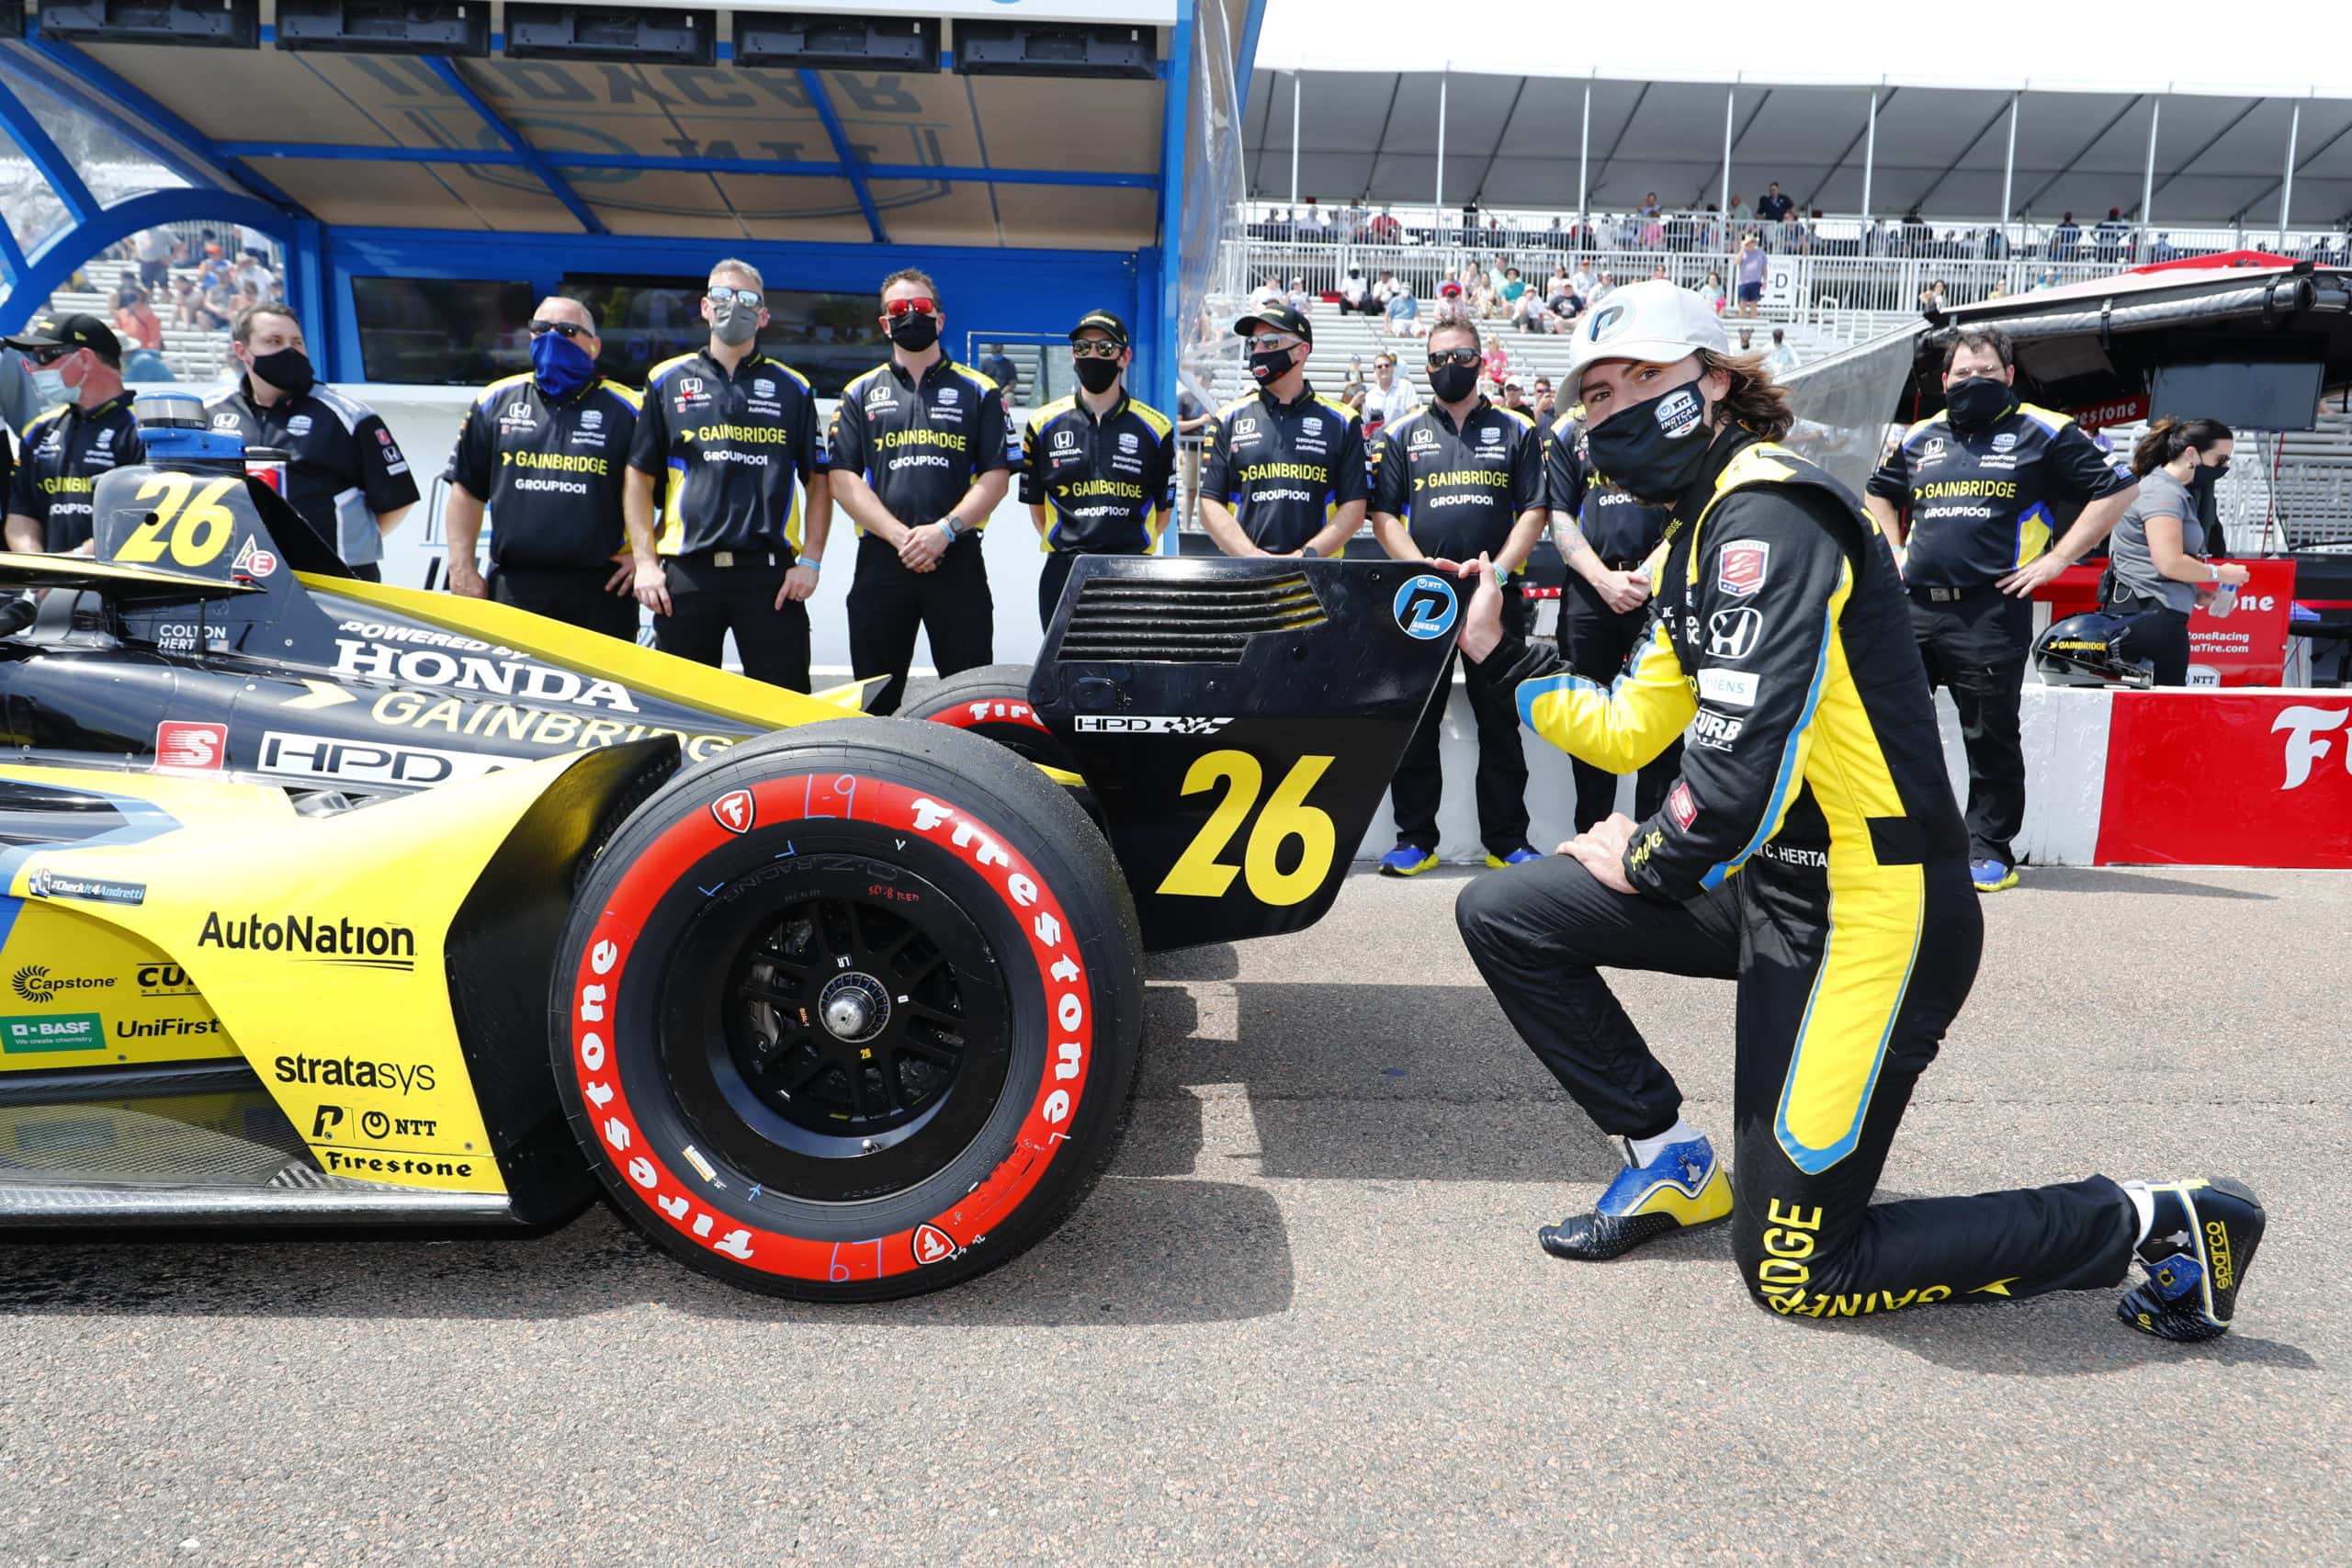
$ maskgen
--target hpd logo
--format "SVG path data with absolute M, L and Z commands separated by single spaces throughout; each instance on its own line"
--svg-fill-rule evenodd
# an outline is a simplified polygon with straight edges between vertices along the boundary
M 1458 614 L 1458 600 L 1453 586 L 1439 576 L 1424 573 L 1409 578 L 1399 588 L 1393 602 L 1393 612 L 1399 628 L 1417 640 L 1429 640 L 1443 637 L 1453 631 Z

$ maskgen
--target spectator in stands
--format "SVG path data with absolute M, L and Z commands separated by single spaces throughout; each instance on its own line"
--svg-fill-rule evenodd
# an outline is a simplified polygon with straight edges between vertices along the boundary
M 1735 192 L 1730 198 L 1730 206 L 1725 215 L 1728 221 L 1734 224 L 1747 221 L 1752 216 L 1751 209 L 1741 196 Z
M 1590 258 L 1579 256 L 1568 280 L 1572 292 L 1583 300 L 1589 301 L 1595 297 L 1593 292 L 1597 280 L 1590 268 Z
M 2149 249 L 2148 261 L 2151 265 L 2175 259 L 2178 254 L 2169 241 L 2168 231 L 2159 231 Z
M 1509 352 L 1498 336 L 1481 333 L 1484 340 L 1482 366 L 1487 383 L 1500 396 L 1511 361 Z
M 1523 292 L 1511 308 L 1511 321 L 1516 329 L 1524 333 L 1549 333 L 1553 331 L 1552 315 L 1544 299 L 1538 293 L 1531 289 Z
M 2094 231 L 2098 258 L 2103 263 L 2113 264 L 2121 258 L 2129 226 L 2121 218 L 2120 208 L 2111 207 L 2106 218 L 2098 222 Z
M 1285 300 L 1289 308 L 1303 316 L 1311 314 L 1312 307 L 1317 301 L 1317 297 L 1308 291 L 1303 276 L 1293 276 Z
M 1401 226 L 1388 208 L 1385 205 L 1376 218 L 1373 220 L 1370 226 L 1374 242 L 1382 244 L 1392 245 L 1399 243 L 1402 235 Z
M 117 293 L 114 313 L 114 324 L 118 334 L 130 344 L 154 353 L 162 349 L 163 326 L 141 288 L 127 288 Z
M 140 282 L 142 288 L 152 290 L 164 288 L 167 284 L 169 265 L 175 249 L 175 238 L 168 230 L 160 227 L 143 231 L 135 238 L 133 253 L 138 262 Z
M 1483 321 L 1499 319 L 1505 313 L 1498 293 L 1490 283 L 1482 278 L 1476 286 L 1473 298 L 1476 317 Z
M 1504 380 L 1501 406 L 1510 411 L 1532 417 L 1525 384 L 1519 375 L 1511 375 Z
M 1370 292 L 1374 309 L 1369 313 L 1378 314 L 1385 313 L 1388 302 L 1395 297 L 1400 286 L 1392 270 L 1385 268 Z
M 1018 406 L 1021 400 L 1018 392 L 1019 373 L 1016 364 L 1005 353 L 1001 343 L 987 344 L 977 367 L 980 373 L 995 382 L 1008 407 Z
M 172 312 L 172 326 L 176 329 L 194 329 L 198 327 L 200 300 L 194 279 L 189 276 L 180 276 L 171 282 L 170 304 Z
M 1503 282 L 1499 290 L 1500 297 L 1507 305 L 1516 306 L 1521 299 L 1528 293 L 1528 286 L 1516 266 L 1505 267 Z
M 2234 439 L 2229 427 L 2212 419 L 2173 420 L 2156 420 L 2132 448 L 2132 468 L 2140 481 L 2139 491 L 2112 534 L 2109 568 L 2101 581 L 2102 609 L 2111 615 L 2140 617 L 2130 644 L 2134 655 L 2153 657 L 2157 686 L 2185 686 L 2188 682 L 2190 613 L 2211 602 L 2219 588 L 2243 586 L 2251 575 L 2244 565 L 2201 559 L 2214 542 L 2201 519 L 2202 503 L 2229 465 Z
M 1737 344 L 1737 353 L 1746 354 L 1753 352 L 1752 342 L 1752 328 L 1743 326 L 1738 330 Z
M 1782 192 L 1777 181 L 1769 184 L 1767 195 L 1758 200 L 1755 209 L 1755 217 L 1759 220 L 1770 223 L 1781 223 L 1789 220 L 1794 211 L 1795 205 L 1792 199 Z
M 2052 288 L 2059 287 L 2059 277 L 2054 268 L 2045 267 L 2039 276 L 2033 287 L 2034 291 Z
M 1386 302 L 1383 318 L 1385 332 L 1391 335 L 1419 335 L 1419 306 L 1409 283 L 1397 278 L 1395 289 Z
M 1745 319 L 1758 316 L 1770 259 L 1756 231 L 1750 231 L 1744 238 L 1735 263 L 1736 287 L 1737 314 Z
M 1765 357 L 1764 367 L 1774 381 L 1785 383 L 1788 375 L 1799 367 L 1801 361 L 1795 350 L 1787 344 L 1784 329 L 1775 326 L 1771 333 L 1772 348 Z
M 1340 288 L 1340 310 L 1341 314 L 1371 314 L 1374 308 L 1370 297 L 1370 290 L 1358 267 L 1351 266 Z
M 232 350 L 240 374 L 233 386 L 209 398 L 205 405 L 212 428 L 239 434 L 248 446 L 274 446 L 288 453 L 285 498 L 326 547 L 335 552 L 356 577 L 379 582 L 383 536 L 398 525 L 420 497 L 409 464 L 379 416 L 366 405 L 316 381 L 300 322 L 281 306 L 248 302 L 232 321 Z
M 1652 276 L 1652 280 L 1660 281 L 1670 281 L 1666 265 L 1662 261 L 1655 265 Z
M 263 258 L 258 253 L 248 251 L 242 257 L 232 275 L 234 284 L 238 288 L 250 292 L 257 302 L 266 297 L 273 277 Z
M 1554 386 L 1549 376 L 1539 376 L 1534 380 L 1530 406 L 1539 432 L 1547 430 L 1556 412 Z
M 1385 349 L 1374 356 L 1374 379 L 1363 408 L 1367 443 L 1377 434 L 1382 428 L 1402 418 L 1417 405 L 1417 399 L 1408 378 L 1397 369 L 1397 356 Z
M 2050 252 L 2051 259 L 2056 261 L 2070 261 L 2075 259 L 2080 239 L 2080 230 L 2071 211 L 2066 211 L 2052 234 Z
M 1658 218 L 1661 210 L 1657 194 L 1655 190 L 1646 193 L 1638 209 L 1640 216 L 1645 220 L 1655 220 Z
M 1287 305 L 1287 297 L 1279 278 L 1273 276 L 1268 276 L 1252 294 L 1252 304 Z
M 1726 295 L 1722 275 L 1719 271 L 1709 270 L 1699 291 L 1702 297 L 1719 316 L 1724 311 L 1726 300 Z

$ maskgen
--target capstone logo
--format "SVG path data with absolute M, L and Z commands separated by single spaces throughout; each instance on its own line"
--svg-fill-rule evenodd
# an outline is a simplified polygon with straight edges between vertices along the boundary
M 51 1006 L 61 994 L 113 988 L 117 983 L 113 976 L 55 976 L 46 964 L 28 964 L 18 968 L 11 977 L 11 989 L 23 1000 L 37 1006 Z

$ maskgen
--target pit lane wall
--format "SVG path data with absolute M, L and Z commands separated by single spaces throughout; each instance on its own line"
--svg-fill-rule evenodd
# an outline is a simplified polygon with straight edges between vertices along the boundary
M 2269 867 L 2352 868 L 2352 688 L 2244 688 L 2130 691 L 2047 687 L 2030 676 L 2023 692 L 2022 737 L 2028 776 L 2028 807 L 2017 850 L 2032 865 L 2205 864 Z M 1475 726 L 1458 680 L 1451 694 L 1443 735 L 1446 796 L 1441 814 L 1441 854 L 1450 862 L 1476 862 L 1482 855 L 1470 789 L 1476 764 Z M 1522 731 L 1529 765 L 1532 842 L 1548 852 L 1573 834 L 1573 784 L 1566 755 Z M 1967 797 L 1965 761 L 1958 721 L 1948 694 L 1937 699 L 1946 760 L 1957 797 Z M 1394 812 L 1385 801 L 1357 852 L 1359 861 L 1374 860 L 1394 844 Z M 1621 783 L 1618 809 L 1632 813 L 1631 779 Z

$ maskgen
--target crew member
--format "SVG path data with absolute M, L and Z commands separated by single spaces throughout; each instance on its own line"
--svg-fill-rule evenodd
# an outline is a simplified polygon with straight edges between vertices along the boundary
M 893 714 L 900 702 L 918 630 L 927 635 L 935 668 L 942 676 L 992 662 L 993 607 L 986 572 L 981 532 L 1005 494 L 1021 452 L 999 382 L 950 358 L 939 344 L 945 318 L 935 282 L 918 269 L 901 269 L 883 280 L 881 326 L 893 344 L 891 360 L 849 383 L 834 412 L 828 446 L 836 494 L 860 532 L 857 569 L 847 604 L 853 671 L 857 678 L 889 677 L 868 702 L 867 712 Z
M 1913 623 L 1930 682 L 1952 688 L 1971 773 L 1967 816 L 1972 878 L 1981 892 L 2015 886 L 2013 840 L 2022 825 L 2026 784 L 2019 728 L 2020 695 L 2032 635 L 2032 595 L 2105 537 L 2132 501 L 2135 487 L 2067 416 L 2018 401 L 2014 389 L 2014 353 L 2006 333 L 1988 327 L 1960 330 L 1945 348 L 1944 410 L 1912 427 L 1869 482 L 1866 505 L 1897 555 L 1913 605 Z M 2072 526 L 2052 547 L 2052 503 L 2072 502 L 2083 507 Z M 1901 512 L 1909 512 L 1907 551 Z
M 2218 420 L 2163 421 L 2154 422 L 2133 447 L 2132 468 L 2140 483 L 2138 493 L 2113 534 L 2109 571 L 2102 578 L 2102 608 L 2110 615 L 2144 617 L 2131 637 L 2133 655 L 2152 657 L 2157 686 L 2186 686 L 2190 655 L 2189 617 L 2195 607 L 2210 603 L 2218 590 L 2245 585 L 2251 574 L 2243 564 L 2203 559 L 2210 537 L 2201 514 L 2218 479 L 2230 468 L 2233 433 Z
M 7 547 L 17 552 L 94 553 L 93 491 L 96 479 L 111 468 L 142 462 L 143 450 L 132 406 L 134 394 L 123 388 L 121 344 L 110 328 L 93 315 L 77 314 L 40 321 L 29 333 L 6 341 L 31 363 L 33 382 L 43 403 L 57 405 L 28 422 L 22 433 L 22 448 L 8 487 L 4 534 Z
M 448 588 L 453 593 L 492 599 L 582 627 L 634 641 L 639 616 L 622 513 L 627 461 L 641 401 L 637 392 L 597 376 L 601 343 L 595 314 L 580 300 L 558 296 L 542 300 L 530 323 L 533 372 L 496 380 L 477 398 L 463 420 L 449 469 L 451 488 L 442 514 L 448 543 Z M 494 515 L 489 580 L 477 570 L 477 544 L 486 504 Z
M 1047 555 L 1038 580 L 1040 626 L 1049 625 L 1078 554 L 1149 554 L 1173 510 L 1175 427 L 1164 414 L 1129 396 L 1124 378 L 1133 358 L 1127 326 L 1118 315 L 1100 309 L 1083 316 L 1070 333 L 1079 393 L 1039 408 L 1026 423 L 1020 491 Z
M 1566 567 L 1556 637 L 1562 660 L 1577 674 L 1604 686 L 1615 679 L 1646 632 L 1651 585 L 1645 564 L 1664 536 L 1668 510 L 1641 502 L 1595 469 L 1582 408 L 1573 407 L 1554 423 L 1546 443 L 1547 502 L 1554 542 Z M 1575 792 L 1574 821 L 1579 833 L 1589 829 L 1615 811 L 1618 776 L 1584 760 L 1571 758 Z M 1681 742 L 1678 739 L 1637 773 L 1634 808 L 1641 819 L 1655 815 L 1679 767 Z
M 1394 559 L 1438 562 L 1440 570 L 1487 555 L 1503 578 L 1504 621 L 1523 637 L 1527 609 L 1511 577 L 1520 571 L 1544 528 L 1544 466 L 1539 435 L 1528 415 L 1491 403 L 1479 390 L 1480 333 L 1472 321 L 1458 313 L 1433 324 L 1425 342 L 1432 400 L 1385 430 L 1378 442 L 1371 510 L 1374 536 Z M 1527 772 L 1512 691 L 1498 682 L 1501 666 L 1467 665 L 1464 680 L 1479 741 L 1475 790 L 1487 864 L 1496 868 L 1541 858 L 1528 842 Z M 1412 876 L 1437 865 L 1442 781 L 1440 740 L 1455 664 L 1451 652 L 1434 700 L 1425 711 L 1390 783 L 1399 842 L 1380 862 L 1385 874 Z
M 232 347 L 242 374 L 232 387 L 206 400 L 212 429 L 238 433 L 246 444 L 287 452 L 286 499 L 298 514 L 359 579 L 381 581 L 382 541 L 420 497 L 410 466 L 382 420 L 368 406 L 315 380 L 300 325 L 283 305 L 257 304 L 240 310 L 231 325 Z
M 1699 298 L 1667 282 L 1632 286 L 1577 332 L 1568 370 L 1600 469 L 1646 502 L 1671 506 L 1650 637 L 1623 681 L 1609 691 L 1559 672 L 1553 651 L 1510 639 L 1485 563 L 1459 634 L 1465 658 L 1502 660 L 1530 727 L 1562 747 L 1617 768 L 1646 761 L 1688 727 L 1682 773 L 1659 813 L 1642 824 L 1614 817 L 1540 863 L 1472 882 L 1456 908 L 1464 939 L 1516 1028 L 1604 1132 L 1623 1140 L 1628 1162 L 1595 1210 L 1540 1233 L 1546 1251 L 1578 1260 L 1614 1257 L 1663 1233 L 1730 1215 L 1735 1257 L 1755 1299 L 1781 1314 L 1854 1316 L 1933 1302 L 2003 1299 L 2121 1282 L 2136 1249 L 2149 1278 L 2121 1299 L 2124 1321 L 2165 1338 L 2207 1339 L 2227 1329 L 2265 1219 L 2250 1191 L 2230 1181 L 2120 1185 L 2101 1176 L 2041 1190 L 1869 1204 L 1916 1082 L 1968 994 L 1980 957 L 1983 916 L 1969 882 L 1967 838 L 1939 757 L 1934 711 L 1892 553 L 1849 491 L 1780 442 L 1793 421 L 1782 393 L 1753 360 L 1730 357 L 1721 323 Z M 1597 973 L 1600 965 L 1737 980 L 1731 1177 L 1706 1135 L 1683 1121 L 1681 1094 Z M 1753 613 L 1758 634 L 1733 655 L 1711 632 L 1722 617 Z
M 1369 500 L 1369 461 L 1358 416 L 1342 404 L 1314 392 L 1305 372 L 1312 344 L 1312 328 L 1306 315 L 1280 303 L 1261 303 L 1236 322 L 1234 332 L 1249 341 L 1250 370 L 1260 388 L 1219 410 L 1211 434 L 1198 505 L 1203 527 L 1227 556 L 1332 556 L 1363 524 Z
M 762 276 L 748 263 L 729 258 L 712 267 L 699 309 L 711 332 L 705 348 L 654 366 L 637 419 L 623 498 L 636 600 L 653 611 L 657 648 L 715 667 L 732 631 L 744 674 L 792 690 L 809 691 L 810 632 L 805 600 L 814 592 L 830 523 L 831 486 L 821 472 L 814 390 L 799 372 L 758 352 L 754 339 L 769 321 Z M 664 476 L 660 536 L 653 530 L 655 477 Z

